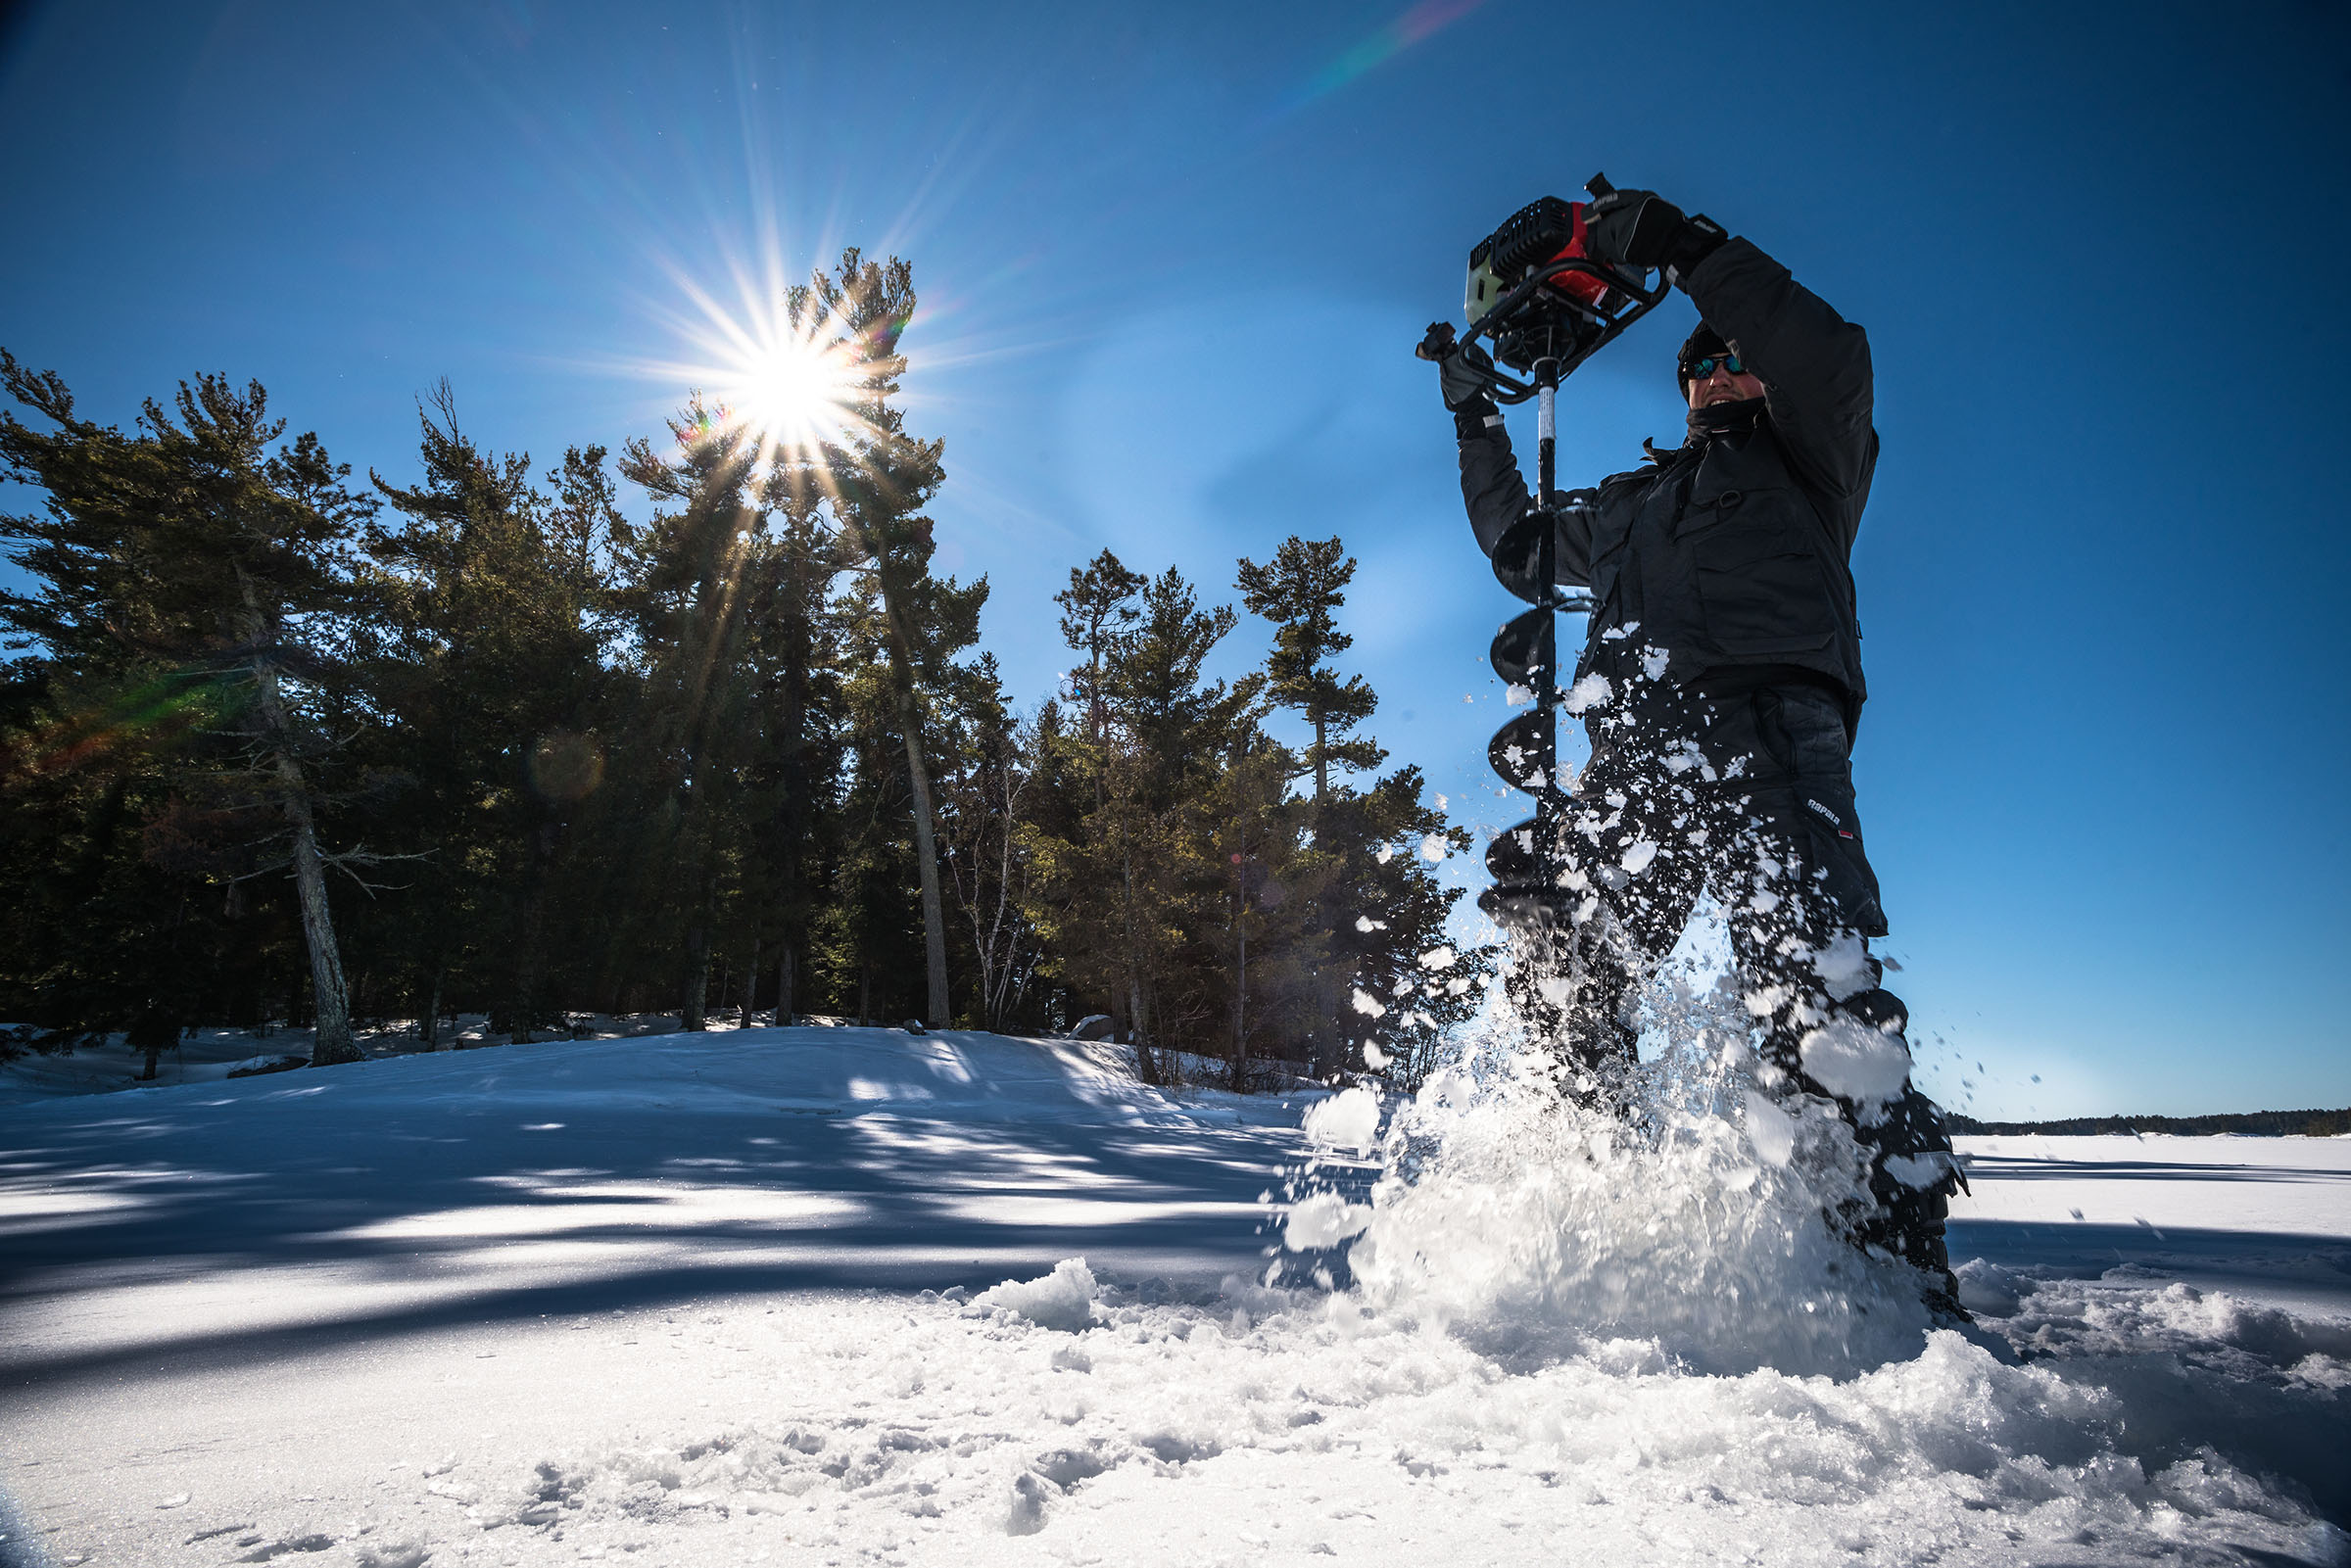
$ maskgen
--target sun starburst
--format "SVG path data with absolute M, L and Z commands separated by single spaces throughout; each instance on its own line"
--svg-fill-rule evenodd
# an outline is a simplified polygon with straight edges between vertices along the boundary
M 804 454 L 841 443 L 862 424 L 850 405 L 858 385 L 843 344 L 804 335 L 779 320 L 776 331 L 759 333 L 737 345 L 733 360 L 721 366 L 711 390 L 733 417 L 754 437 L 764 456 Z

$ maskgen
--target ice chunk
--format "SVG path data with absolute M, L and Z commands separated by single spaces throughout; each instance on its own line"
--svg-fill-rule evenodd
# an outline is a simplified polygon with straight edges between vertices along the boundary
M 432 1556 L 430 1547 L 422 1543 L 403 1541 L 354 1544 L 357 1568 L 424 1568 Z
M 972 1306 L 977 1308 L 1008 1310 L 1042 1328 L 1079 1333 L 1091 1324 L 1096 1282 L 1083 1258 L 1062 1259 L 1050 1274 L 1029 1282 L 1006 1281 L 973 1298 Z
M 1612 688 L 1605 676 L 1594 672 L 1577 681 L 1565 695 L 1562 705 L 1568 713 L 1580 715 L 1593 708 L 1605 708 L 1612 698 Z
M 1310 1139 L 1324 1146 L 1368 1152 L 1376 1143 L 1381 1112 L 1377 1095 L 1369 1088 L 1358 1085 L 1312 1108 L 1304 1118 L 1304 1131 Z
M 1912 1059 L 1900 1038 L 1854 1020 L 1840 1017 L 1805 1034 L 1799 1048 L 1803 1071 L 1832 1095 L 1857 1105 L 1882 1103 L 1900 1095 L 1907 1079 Z
M 1745 1093 L 1749 1141 L 1760 1160 L 1775 1167 L 1787 1167 L 1793 1156 L 1797 1124 L 1795 1118 L 1764 1095 L 1751 1089 Z
M 1621 868 L 1629 875 L 1638 876 L 1653 863 L 1659 849 L 1658 842 L 1644 838 L 1635 841 L 1626 848 L 1620 859 Z

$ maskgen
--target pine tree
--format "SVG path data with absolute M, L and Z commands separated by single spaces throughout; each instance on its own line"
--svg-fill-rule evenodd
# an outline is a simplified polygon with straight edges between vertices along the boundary
M 842 672 L 846 666 L 841 620 L 830 593 L 842 553 L 806 502 L 773 481 L 769 499 L 779 509 L 781 524 L 764 542 L 759 556 L 748 653 L 755 677 L 758 746 L 752 764 L 755 796 L 745 848 L 754 879 L 751 942 L 754 972 L 760 954 L 772 951 L 777 984 L 776 1023 L 787 1024 L 799 1006 L 802 978 L 837 833 L 840 780 L 844 763 Z
M 941 747 L 949 766 L 941 782 L 941 827 L 947 876 L 967 923 L 977 996 L 975 1015 L 982 1027 L 1000 1031 L 1024 1003 L 1039 958 L 1037 934 L 1027 913 L 1032 868 L 1024 843 L 1025 811 L 1035 777 L 1032 763 L 1033 733 L 1026 736 L 1008 709 L 994 656 L 984 654 L 960 684 Z
M 627 590 L 647 666 L 631 738 L 640 780 L 657 803 L 648 819 L 660 829 L 642 851 L 658 903 L 682 927 L 682 1027 L 704 1028 L 720 900 L 723 848 L 739 838 L 743 801 L 741 766 L 752 695 L 744 665 L 749 571 L 763 523 L 764 491 L 753 475 L 759 449 L 753 435 L 697 397 L 670 424 L 677 456 L 664 456 L 642 439 L 629 444 L 620 471 L 665 506 L 625 550 L 632 573 Z
M 946 928 L 936 837 L 936 810 L 916 662 L 927 634 L 916 602 L 931 583 L 932 522 L 920 509 L 943 483 L 942 443 L 908 438 L 894 399 L 907 363 L 896 348 L 917 308 L 909 264 L 894 257 L 886 264 L 867 262 L 854 247 L 842 254 L 837 277 L 819 270 L 808 285 L 793 287 L 787 305 L 793 329 L 836 360 L 849 423 L 837 439 L 825 441 L 808 477 L 824 494 L 844 540 L 860 557 L 871 562 L 905 765 L 921 896 L 928 1022 L 944 1024 L 950 1017 Z
M 407 785 L 398 804 L 420 854 L 397 928 L 379 933 L 387 950 L 407 950 L 420 990 L 420 1032 L 430 1042 L 451 965 L 471 962 L 488 993 L 492 1028 L 521 1033 L 554 1020 L 548 974 L 554 881 L 580 801 L 600 784 L 600 750 L 594 735 L 609 679 L 599 657 L 608 589 L 602 564 L 617 516 L 601 449 L 572 450 L 552 476 L 560 498 L 552 500 L 531 484 L 527 455 L 488 456 L 460 432 L 447 383 L 420 411 L 422 483 L 403 488 L 370 476 L 402 522 L 369 530 L 368 553 L 380 567 L 371 652 L 387 671 L 378 683 L 398 725 L 380 761 Z
M 25 541 L 16 559 L 44 583 L 40 594 L 0 597 L 0 620 L 70 663 L 120 673 L 137 668 L 185 693 L 210 687 L 218 695 L 227 733 L 187 731 L 222 741 L 191 776 L 206 789 L 209 823 L 240 834 L 245 850 L 278 849 L 295 882 L 312 988 L 317 1065 L 356 1060 L 340 948 L 328 902 L 326 870 L 337 865 L 356 877 L 370 858 L 360 848 L 332 854 L 320 842 L 318 771 L 331 748 L 317 719 L 321 702 L 348 671 L 332 655 L 336 617 L 352 603 L 348 547 L 373 504 L 345 488 L 349 468 L 332 463 L 314 434 L 286 441 L 258 381 L 239 391 L 218 375 L 181 384 L 171 411 L 147 402 L 134 436 L 80 420 L 59 376 L 33 374 L 0 352 L 0 383 L 56 428 L 45 435 L 9 416 L 0 422 L 0 446 L 14 474 L 49 493 L 46 515 L 8 519 L 8 536 Z
M 1104 682 L 1105 662 L 1116 656 L 1125 636 L 1139 614 L 1135 596 L 1149 579 L 1127 568 L 1111 550 L 1104 549 L 1085 568 L 1072 568 L 1069 587 L 1054 596 L 1062 611 L 1060 626 L 1068 646 L 1084 655 L 1084 661 L 1070 677 L 1075 698 L 1083 704 L 1086 741 L 1097 747 L 1103 743 L 1107 715 Z
M 1341 678 L 1326 661 L 1352 646 L 1352 638 L 1336 629 L 1335 616 L 1358 563 L 1345 555 L 1339 538 L 1314 542 L 1292 535 L 1264 565 L 1241 558 L 1237 581 L 1246 608 L 1275 625 L 1275 643 L 1267 665 L 1269 694 L 1275 703 L 1299 710 L 1314 734 L 1302 760 L 1315 781 L 1314 798 L 1319 805 L 1329 797 L 1332 765 L 1366 771 L 1377 767 L 1385 755 L 1370 739 L 1349 739 L 1349 733 L 1374 710 L 1377 698 L 1360 677 Z

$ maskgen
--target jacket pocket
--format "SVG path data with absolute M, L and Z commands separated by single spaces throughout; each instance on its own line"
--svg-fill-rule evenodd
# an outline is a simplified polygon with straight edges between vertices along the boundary
M 1693 507 L 1682 528 L 1681 543 L 1690 552 L 1709 637 L 1727 654 L 1750 657 L 1814 651 L 1829 645 L 1839 628 L 1829 578 L 1811 539 L 1800 497 L 1786 489 L 1754 492 L 1726 491 L 1704 509 Z
M 1838 915 L 1863 937 L 1880 937 L 1889 933 L 1878 881 L 1867 858 L 1851 790 L 1841 784 L 1824 781 L 1799 779 L 1793 784 L 1799 841 L 1809 851 L 1812 864 L 1821 870 L 1825 893 Z

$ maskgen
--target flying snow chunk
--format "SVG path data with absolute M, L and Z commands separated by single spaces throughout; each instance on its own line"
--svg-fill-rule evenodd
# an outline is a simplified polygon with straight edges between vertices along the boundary
M 1386 1010 L 1385 1006 L 1367 992 L 1357 987 L 1353 992 L 1353 1007 L 1357 1012 L 1375 1019 L 1383 1016 Z
M 1900 1039 L 1854 1020 L 1840 1018 L 1805 1034 L 1799 1048 L 1804 1072 L 1838 1098 L 1858 1104 L 1882 1103 L 1899 1096 L 1907 1079 L 1912 1060 Z
M 1096 1281 L 1082 1257 L 1061 1260 L 1050 1274 L 1029 1282 L 1006 1281 L 973 1298 L 970 1306 L 977 1309 L 1006 1309 L 1043 1328 L 1077 1333 L 1090 1326 Z
M 1376 1143 L 1381 1111 L 1377 1095 L 1369 1088 L 1358 1085 L 1312 1108 L 1304 1117 L 1304 1130 L 1308 1138 L 1326 1147 L 1354 1149 L 1360 1153 L 1368 1153 Z
M 1758 1158 L 1768 1164 L 1784 1168 L 1793 1157 L 1797 1126 L 1795 1118 L 1768 1098 L 1751 1089 L 1745 1095 L 1749 1139 Z
M 1878 977 L 1872 969 L 1865 939 L 1847 930 L 1813 955 L 1813 966 L 1831 999 L 1842 1001 L 1877 985 Z
M 1380 1070 L 1388 1065 L 1390 1058 L 1374 1041 L 1365 1041 L 1362 1048 L 1365 1061 L 1367 1068 L 1373 1070 Z
M 1423 838 L 1420 847 L 1421 857 L 1432 863 L 1442 862 L 1448 854 L 1448 846 L 1442 835 L 1431 833 Z
M 1563 700 L 1562 706 L 1571 714 L 1580 714 L 1595 708 L 1605 708 L 1612 698 L 1612 687 L 1605 676 L 1594 672 L 1577 681 L 1571 688 Z
M 1644 838 L 1635 841 L 1625 849 L 1620 860 L 1621 867 L 1628 874 L 1638 876 L 1652 864 L 1659 850 L 1659 845 L 1655 841 Z
M 1953 1168 L 1952 1157 L 1938 1151 L 1919 1155 L 1897 1155 L 1890 1157 L 1883 1163 L 1886 1170 L 1906 1186 L 1921 1190 L 1933 1187 L 1945 1180 Z M 2080 1218 L 2080 1211 L 2076 1210 L 2073 1216 Z
M 1456 951 L 1449 945 L 1440 945 L 1418 955 L 1417 962 L 1420 967 L 1434 971 L 1440 971 L 1451 968 L 1456 961 Z
M 1338 1194 L 1325 1192 L 1312 1195 L 1292 1208 L 1284 1223 L 1284 1244 L 1290 1251 L 1305 1251 L 1330 1248 L 1365 1231 L 1373 1215 L 1370 1207 L 1350 1204 Z

